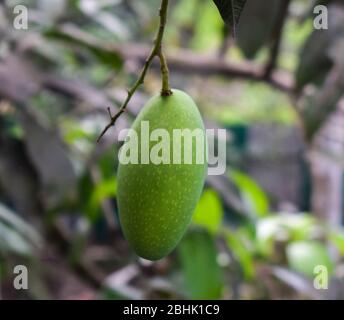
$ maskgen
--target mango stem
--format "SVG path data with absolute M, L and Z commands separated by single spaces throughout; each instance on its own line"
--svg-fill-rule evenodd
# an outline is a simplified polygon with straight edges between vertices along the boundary
M 114 116 L 110 115 L 110 122 L 106 126 L 98 137 L 97 141 L 98 143 L 108 130 L 109 128 L 113 126 L 119 117 L 125 112 L 128 105 L 132 97 L 136 91 L 144 82 L 147 72 L 156 56 L 160 59 L 162 82 L 161 96 L 168 96 L 172 95 L 169 83 L 169 72 L 166 59 L 163 53 L 162 48 L 162 42 L 166 24 L 168 7 L 169 0 L 162 0 L 161 5 L 159 12 L 160 19 L 160 23 L 157 35 L 152 49 L 150 54 L 146 60 L 142 70 L 139 77 L 132 87 L 127 92 L 127 98 Z

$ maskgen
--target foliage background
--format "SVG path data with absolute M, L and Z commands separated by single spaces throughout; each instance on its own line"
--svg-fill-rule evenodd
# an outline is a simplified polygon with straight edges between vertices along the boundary
M 105 107 L 119 108 L 126 95 L 126 90 L 134 81 L 148 54 L 158 23 L 159 0 L 124 1 L 120 0 L 54 0 L 20 1 L 0 1 L 0 261 L 2 297 L 12 299 L 252 299 L 340 299 L 344 297 L 343 267 L 344 243 L 343 220 L 344 196 L 344 109 L 343 105 L 344 9 L 342 1 L 267 0 L 263 1 L 247 0 L 234 40 L 225 26 L 214 3 L 209 0 L 171 1 L 164 46 L 170 66 L 172 86 L 188 92 L 196 100 L 208 128 L 226 128 L 228 132 L 228 170 L 226 175 L 209 177 L 189 230 L 175 251 L 163 260 L 153 263 L 137 258 L 123 238 L 118 222 L 116 201 L 117 135 L 120 129 L 128 127 L 148 98 L 160 90 L 159 70 L 156 63 L 124 114 L 98 145 L 95 140 L 109 119 Z M 23 264 L 29 268 L 29 291 L 13 290 L 13 266 Z M 321 2 L 329 8 L 329 29 L 318 31 L 313 28 L 313 7 Z M 13 7 L 21 3 L 29 8 L 29 30 L 15 30 Z M 328 290 L 316 290 L 313 285 L 315 265 L 327 266 L 330 278 Z

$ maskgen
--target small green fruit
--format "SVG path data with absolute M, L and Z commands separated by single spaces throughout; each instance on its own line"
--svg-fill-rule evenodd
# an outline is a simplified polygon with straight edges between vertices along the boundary
M 191 220 L 192 215 L 202 192 L 207 170 L 206 151 L 206 139 L 204 125 L 197 107 L 191 98 L 183 92 L 178 90 L 173 90 L 173 95 L 164 98 L 159 94 L 152 98 L 142 110 L 134 122 L 132 128 L 137 134 L 138 147 L 137 156 L 139 164 L 121 162 L 118 169 L 118 194 L 117 198 L 121 225 L 125 236 L 138 255 L 148 260 L 158 260 L 165 256 L 173 250 L 184 234 Z M 201 133 L 203 141 L 201 146 L 195 143 L 197 139 L 192 139 L 192 145 L 186 144 L 186 139 L 181 139 L 181 155 L 182 162 L 176 163 L 173 154 L 174 143 L 178 142 L 174 135 L 175 129 L 182 129 L 197 130 Z M 166 162 L 158 164 L 150 159 L 149 164 L 143 164 L 141 155 L 147 156 L 148 148 L 152 151 L 157 148 L 159 143 L 164 146 L 170 147 L 170 154 L 161 151 L 157 154 L 165 153 L 164 160 L 169 160 L 168 165 Z M 141 141 L 144 132 L 142 124 L 149 122 L 149 132 L 152 133 L 156 129 L 162 129 L 171 137 L 168 141 L 162 138 L 147 142 L 145 138 Z M 183 161 L 185 154 L 192 152 L 192 163 L 188 164 Z M 200 151 L 204 159 L 202 163 L 196 160 L 196 156 Z M 129 135 L 124 145 L 129 143 Z

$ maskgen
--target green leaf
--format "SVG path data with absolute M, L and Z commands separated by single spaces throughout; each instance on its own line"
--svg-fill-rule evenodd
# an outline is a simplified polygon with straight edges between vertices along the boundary
M 319 226 L 316 223 L 316 221 L 312 215 L 306 214 L 296 213 L 298 214 L 281 214 L 281 212 L 279 217 L 281 225 L 287 229 L 289 233 L 292 240 L 304 240 L 308 239 L 317 231 Z
M 108 179 L 100 182 L 100 183 L 96 185 L 90 197 L 89 202 L 87 206 L 87 214 L 89 218 L 93 221 L 95 221 L 99 216 L 100 212 L 101 202 L 105 199 L 111 197 L 115 197 L 117 193 L 117 185 L 115 177 L 111 178 L 113 179 Z
M 253 59 L 259 50 L 267 43 L 274 28 L 273 28 L 276 21 L 276 17 L 278 14 L 278 10 L 281 4 L 281 0 L 274 0 L 254 1 L 254 0 L 248 2 L 238 24 L 237 39 L 237 44 L 243 52 L 246 57 L 250 59 Z
M 221 298 L 222 286 L 222 276 L 221 269 L 217 262 L 217 252 L 214 239 L 207 231 L 203 230 L 202 231 L 194 230 L 186 235 L 178 247 L 178 252 L 181 264 L 187 292 L 188 292 L 188 298 L 195 299 L 217 299 Z
M 215 6 L 209 6 L 209 3 L 202 1 L 197 1 L 197 18 L 194 25 L 193 35 L 192 40 L 190 44 L 192 49 L 205 52 L 214 48 L 220 46 L 222 39 L 223 22 L 219 18 L 217 10 Z M 182 4 L 184 8 L 184 2 L 180 4 Z M 205 20 L 208 23 L 204 23 Z
M 344 230 L 334 230 L 336 231 L 331 231 L 329 235 L 329 239 L 338 250 L 340 253 L 340 254 L 344 256 Z
M 259 220 L 257 225 L 256 240 L 256 245 L 260 253 L 266 256 L 270 256 L 273 252 L 273 245 L 278 235 L 285 235 L 285 231 L 280 225 L 280 218 L 277 216 L 272 216 Z
M 193 223 L 206 227 L 210 233 L 214 233 L 218 232 L 219 228 L 220 228 L 224 213 L 223 210 L 221 201 L 219 197 L 215 191 L 209 189 L 205 190 L 197 206 L 193 216 Z
M 269 201 L 267 196 L 258 184 L 247 175 L 239 171 L 232 169 L 229 174 L 229 177 L 231 180 L 239 190 L 241 196 L 245 206 L 248 212 L 249 213 L 255 216 L 263 217 L 267 215 L 269 211 Z
M 92 138 L 94 137 L 92 132 L 90 132 L 86 130 L 78 122 L 74 121 L 70 121 L 68 120 L 61 124 L 61 128 L 63 125 L 64 133 L 64 139 L 67 143 L 71 145 L 81 140 L 82 141 L 91 141 L 93 142 Z
M 290 241 L 299 241 L 308 240 L 316 231 L 318 227 L 315 222 L 314 218 L 312 216 L 305 214 L 280 214 L 278 215 L 269 216 L 259 220 L 258 225 L 257 223 L 256 243 L 260 253 L 267 256 L 273 254 L 273 245 L 276 240 Z
M 229 248 L 233 254 L 239 262 L 243 270 L 245 278 L 249 279 L 253 278 L 255 273 L 254 266 L 254 252 L 248 248 L 247 244 L 249 243 L 249 240 L 245 233 L 245 230 L 240 229 L 236 231 L 230 231 L 226 232 L 226 242 Z
M 309 277 L 312 278 L 314 277 L 314 268 L 319 265 L 326 267 L 329 275 L 333 272 L 334 266 L 333 262 L 330 257 L 329 253 L 326 247 L 323 243 L 314 241 L 300 241 L 289 244 L 287 248 L 287 257 L 289 265 L 292 269 Z
M 245 5 L 246 1 L 247 0 L 214 0 L 214 2 L 218 9 L 221 15 L 221 16 L 225 23 L 233 28 L 235 35 L 235 28 L 240 18 L 240 16 Z

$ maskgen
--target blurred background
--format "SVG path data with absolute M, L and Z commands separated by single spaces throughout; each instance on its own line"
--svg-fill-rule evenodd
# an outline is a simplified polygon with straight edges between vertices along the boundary
M 344 299 L 344 287 L 344 5 L 342 1 L 281 0 L 247 1 L 234 40 L 211 0 L 171 0 L 164 46 L 170 69 L 172 87 L 182 89 L 191 95 L 197 103 L 208 128 L 226 128 L 228 135 L 226 175 L 209 177 L 187 234 L 170 256 L 153 263 L 137 258 L 124 239 L 119 224 L 116 204 L 117 136 L 119 130 L 128 127 L 146 101 L 160 90 L 159 64 L 156 60 L 143 85 L 129 104 L 128 110 L 97 145 L 96 139 L 108 121 L 107 106 L 114 114 L 126 97 L 126 89 L 134 83 L 150 50 L 158 25 L 160 0 L 42 0 L 32 1 L 1 0 L 0 5 L 0 298 L 8 299 Z M 318 4 L 328 5 L 329 30 L 315 30 L 313 8 Z M 15 265 L 26 265 L 29 275 L 28 290 L 14 290 L 13 285 Z M 314 284 L 316 265 L 326 266 L 328 274 L 328 290 L 316 290 Z M 17 29 L 13 26 L 26 26 L 19 4 L 28 9 L 28 29 Z

